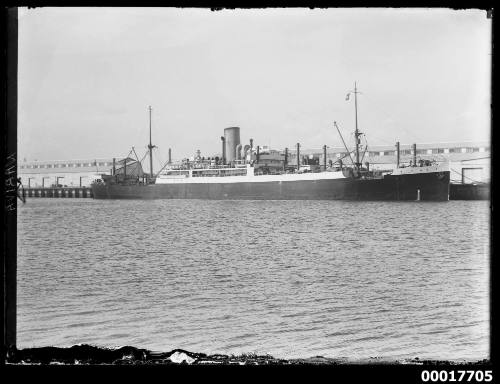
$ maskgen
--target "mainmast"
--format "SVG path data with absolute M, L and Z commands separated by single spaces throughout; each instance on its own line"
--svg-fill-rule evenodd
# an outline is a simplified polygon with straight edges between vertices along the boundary
M 152 151 L 155 146 L 152 145 L 151 126 L 151 116 L 152 108 L 153 107 L 149 106 L 149 125 L 150 141 L 148 146 L 150 158 L 150 167 L 151 179 L 153 176 L 153 162 Z
M 354 92 L 355 96 L 355 141 L 356 159 L 356 163 L 355 165 L 357 169 L 360 169 L 361 163 L 360 165 L 359 154 L 359 144 L 360 142 L 359 137 L 361 134 L 358 129 L 358 125 L 357 106 L 357 92 L 358 94 L 357 88 L 356 81 L 355 84 Z

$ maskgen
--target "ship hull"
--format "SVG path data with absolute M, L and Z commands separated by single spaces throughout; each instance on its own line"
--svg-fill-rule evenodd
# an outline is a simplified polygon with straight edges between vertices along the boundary
M 92 188 L 94 199 L 189 199 L 238 200 L 357 200 L 362 201 L 379 200 L 412 201 L 416 200 L 429 201 L 449 201 L 449 185 L 450 175 L 449 171 L 402 175 L 388 175 L 380 179 L 351 179 L 353 178 L 257 182 L 225 183 L 187 183 L 136 185 L 125 185 L 106 183 L 93 183 Z

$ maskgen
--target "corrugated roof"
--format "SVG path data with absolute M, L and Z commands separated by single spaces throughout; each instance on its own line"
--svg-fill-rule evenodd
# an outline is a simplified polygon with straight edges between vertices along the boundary
M 442 143 L 416 143 L 417 150 L 421 149 L 440 149 L 463 148 L 491 148 L 491 142 L 444 142 Z M 373 152 L 395 151 L 396 147 L 395 145 L 368 145 L 368 151 Z M 323 148 L 313 149 L 315 148 L 303 149 L 301 147 L 300 152 L 304 154 L 317 154 L 323 153 Z M 346 152 L 345 147 L 339 146 L 327 147 L 327 153 L 333 153 Z M 400 150 L 405 150 L 412 149 L 412 144 L 406 144 L 400 143 Z M 289 148 L 289 153 L 294 153 L 296 152 L 295 148 Z M 355 147 L 348 146 L 351 151 Z
M 18 165 L 27 164 L 45 164 L 64 163 L 95 162 L 95 161 L 100 162 L 112 162 L 114 158 L 110 157 L 112 158 L 97 158 L 75 159 L 70 159 L 62 160 L 64 159 L 54 160 L 40 160 L 22 161 L 18 158 Z M 125 158 L 121 156 L 119 157 L 115 157 L 115 161 L 119 161 Z

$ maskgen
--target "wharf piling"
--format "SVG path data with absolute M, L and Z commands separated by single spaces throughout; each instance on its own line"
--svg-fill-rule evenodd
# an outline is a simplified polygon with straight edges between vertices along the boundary
M 92 190 L 87 187 L 57 187 L 59 188 L 51 187 L 30 187 L 25 190 L 25 196 L 29 198 L 89 198 L 93 198 Z

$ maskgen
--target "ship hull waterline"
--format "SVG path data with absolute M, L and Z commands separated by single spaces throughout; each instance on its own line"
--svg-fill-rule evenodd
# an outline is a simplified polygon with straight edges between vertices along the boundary
M 154 184 L 145 185 L 137 184 L 128 185 L 108 183 L 92 183 L 93 199 L 199 199 L 222 200 L 318 200 L 399 201 L 449 201 L 450 172 L 434 172 L 419 174 L 397 175 L 388 175 L 380 179 L 353 179 L 351 178 L 283 181 L 229 183 L 188 183 Z

